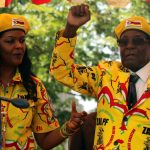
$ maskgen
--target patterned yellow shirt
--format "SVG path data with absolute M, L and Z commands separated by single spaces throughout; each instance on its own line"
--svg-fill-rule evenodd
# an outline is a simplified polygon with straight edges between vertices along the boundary
M 16 107 L 9 102 L 3 101 L 1 101 L 1 106 L 2 128 L 2 135 L 4 140 L 5 138 L 5 146 L 1 149 L 6 150 L 31 150 L 36 149 L 36 146 L 33 134 L 33 132 L 38 133 L 42 133 L 51 131 L 59 127 L 59 125 L 58 120 L 54 117 L 54 113 L 50 99 L 46 90 L 44 86 L 41 81 L 37 78 L 36 77 L 32 77 L 35 82 L 37 86 L 37 96 L 38 100 L 35 102 L 32 100 L 28 100 L 29 104 L 29 107 L 24 109 Z M 26 98 L 27 92 L 25 88 L 23 86 L 20 73 L 17 71 L 11 83 L 5 87 L 3 85 L 1 81 L 0 84 L 0 96 L 8 98 Z
M 74 63 L 74 50 L 76 42 L 76 37 L 67 39 L 61 36 L 62 32 L 58 32 L 56 42 L 51 61 L 50 71 L 51 75 L 55 77 L 55 79 L 74 90 L 80 93 L 90 95 L 96 97 L 97 101 L 97 114 L 95 135 L 93 149 L 96 150 L 146 150 L 150 149 L 150 77 L 147 81 L 147 89 L 142 95 L 133 108 L 129 110 L 127 103 L 128 83 L 130 74 L 128 69 L 124 68 L 120 62 L 114 61 L 102 61 L 96 66 L 89 67 L 77 64 Z

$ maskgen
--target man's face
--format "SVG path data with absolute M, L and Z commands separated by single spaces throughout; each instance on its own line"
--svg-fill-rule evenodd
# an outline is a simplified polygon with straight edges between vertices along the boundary
M 124 67 L 128 68 L 135 72 L 141 68 L 149 62 L 150 58 L 150 40 L 148 40 L 146 36 L 143 32 L 136 30 L 128 30 L 123 33 L 118 41 L 118 42 L 120 49 L 121 60 Z

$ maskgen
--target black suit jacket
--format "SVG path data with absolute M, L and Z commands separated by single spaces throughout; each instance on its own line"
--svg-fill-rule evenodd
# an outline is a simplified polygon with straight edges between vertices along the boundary
M 93 112 L 86 116 L 86 117 L 85 121 L 83 125 L 78 131 L 79 132 L 74 133 L 69 139 L 69 150 L 92 150 L 93 148 L 94 136 L 95 132 L 96 118 L 96 112 Z

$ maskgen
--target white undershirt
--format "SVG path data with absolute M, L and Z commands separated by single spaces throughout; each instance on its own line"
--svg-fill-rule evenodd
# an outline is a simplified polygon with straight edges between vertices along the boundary
M 148 63 L 142 68 L 136 72 L 135 73 L 140 77 L 136 83 L 136 89 L 137 95 L 137 99 L 139 99 L 147 88 L 147 82 L 148 78 L 150 75 L 150 62 Z

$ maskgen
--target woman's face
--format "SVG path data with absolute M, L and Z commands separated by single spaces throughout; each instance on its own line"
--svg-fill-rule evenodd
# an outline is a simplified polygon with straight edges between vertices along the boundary
M 21 30 L 9 30 L 11 31 L 7 31 L 2 34 L 2 36 L 0 36 L 0 59 L 1 65 L 16 67 L 22 63 L 22 62 L 26 47 L 25 44 L 25 33 Z

